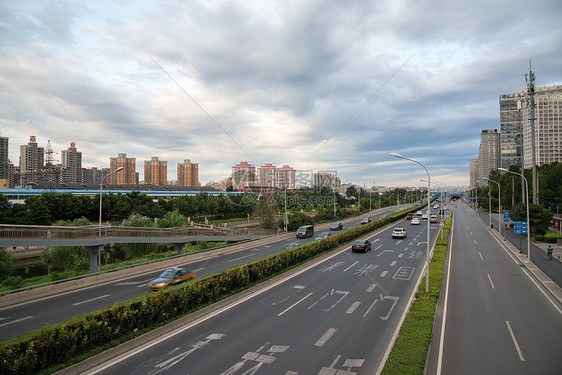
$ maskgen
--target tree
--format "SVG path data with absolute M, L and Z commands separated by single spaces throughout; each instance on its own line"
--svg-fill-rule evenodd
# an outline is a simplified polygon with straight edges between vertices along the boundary
M 7 252 L 5 248 L 0 248 L 0 281 L 2 281 L 11 276 L 13 263 L 14 262 L 14 258 L 11 254 Z
M 80 247 L 72 246 L 56 246 L 54 247 L 45 248 L 42 253 L 41 258 L 42 262 L 52 270 L 58 271 L 87 270 L 89 267 L 89 258 L 87 252 Z
M 350 186 L 346 189 L 346 196 L 349 197 L 357 197 L 358 193 L 357 189 L 354 185 Z
M 162 219 L 157 220 L 158 227 L 163 228 L 170 228 L 183 227 L 187 226 L 187 221 L 186 217 L 179 213 L 176 209 L 175 211 L 167 212 Z
M 0 223 L 5 223 L 10 209 L 10 204 L 8 199 L 4 194 L 0 193 Z
M 274 213 L 276 212 L 276 208 L 268 203 L 268 198 L 263 194 L 259 199 L 256 207 L 255 216 L 259 217 L 260 223 L 260 227 L 266 229 L 270 229 L 274 227 L 275 223 Z
M 25 222 L 22 224 L 39 225 L 50 225 L 51 221 L 51 214 L 49 209 L 45 200 L 42 196 L 34 196 L 28 197 L 25 201 Z

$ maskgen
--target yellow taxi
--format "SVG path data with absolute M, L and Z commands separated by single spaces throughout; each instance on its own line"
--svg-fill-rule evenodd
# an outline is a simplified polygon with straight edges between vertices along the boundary
M 172 285 L 176 285 L 185 281 L 196 278 L 195 273 L 185 269 L 176 267 L 171 268 L 166 270 L 160 274 L 158 278 L 151 281 L 148 285 L 149 290 L 153 291 L 160 290 L 164 288 Z

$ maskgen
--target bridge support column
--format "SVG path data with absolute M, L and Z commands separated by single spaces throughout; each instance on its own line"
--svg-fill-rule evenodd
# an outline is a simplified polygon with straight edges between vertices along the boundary
M 101 265 L 100 260 L 100 254 L 104 247 L 103 245 L 97 245 L 95 246 L 85 246 L 86 250 L 89 252 L 90 256 L 90 274 L 98 273 L 100 269 Z
M 183 247 L 187 246 L 187 243 L 174 243 L 175 248 L 176 246 L 177 255 L 181 255 Z

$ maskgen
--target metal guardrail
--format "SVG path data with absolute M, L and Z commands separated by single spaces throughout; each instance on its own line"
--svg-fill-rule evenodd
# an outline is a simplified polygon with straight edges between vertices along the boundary
M 0 240 L 31 239 L 51 240 L 70 239 L 97 239 L 107 237 L 141 237 L 164 238 L 184 237 L 193 236 L 236 236 L 259 235 L 270 235 L 278 232 L 274 230 L 248 228 L 195 228 L 191 227 L 169 228 L 133 227 L 109 226 L 101 226 L 95 225 L 76 227 L 41 226 L 0 224 Z

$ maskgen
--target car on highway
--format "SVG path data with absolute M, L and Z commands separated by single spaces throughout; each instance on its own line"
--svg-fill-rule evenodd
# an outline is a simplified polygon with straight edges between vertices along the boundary
M 420 219 L 418 218 L 413 218 L 411 221 L 411 225 L 420 225 Z
M 166 287 L 179 284 L 185 281 L 192 279 L 196 277 L 195 273 L 183 268 L 173 267 L 166 270 L 160 274 L 158 278 L 153 280 L 149 282 L 148 286 L 149 290 L 154 291 L 160 290 Z
M 320 233 L 316 238 L 315 236 L 315 240 L 318 240 L 326 238 L 331 236 L 333 235 L 329 232 L 322 232 L 324 233 Z
M 285 246 L 285 250 L 286 250 L 300 246 L 300 244 L 296 242 L 293 242 Z
M 306 225 L 298 228 L 296 234 L 296 238 L 305 238 L 310 237 L 314 235 L 314 226 L 312 225 Z
M 392 238 L 405 238 L 407 237 L 407 233 L 405 228 L 399 227 L 395 227 L 392 233 Z
M 432 207 L 435 209 L 439 209 L 439 204 L 436 204 Z
M 361 225 L 366 224 L 371 222 L 371 219 L 368 217 L 366 217 L 362 219 L 360 223 Z
M 344 229 L 343 228 L 343 224 L 340 222 L 336 222 L 338 223 L 334 223 L 330 226 L 330 230 L 332 231 L 336 231 Z
M 438 221 L 438 219 L 436 215 L 431 215 L 430 218 L 430 222 L 433 223 L 437 223 Z
M 371 245 L 370 241 L 366 240 L 356 240 L 352 245 L 351 250 L 352 248 L 352 252 L 362 252 L 366 253 L 369 250 L 371 250 Z
M 427 214 L 423 214 L 422 216 L 422 220 L 427 220 L 428 219 L 428 215 Z
M 416 216 L 422 216 L 422 214 L 423 214 L 421 210 L 419 210 L 416 212 Z

